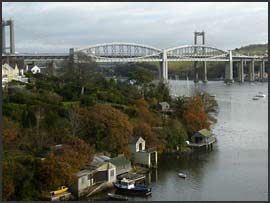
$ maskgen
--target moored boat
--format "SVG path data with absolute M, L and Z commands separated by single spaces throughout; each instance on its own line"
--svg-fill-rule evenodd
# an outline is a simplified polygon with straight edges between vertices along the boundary
M 186 174 L 182 173 L 178 173 L 178 176 L 182 178 L 186 178 L 188 176 Z
M 140 186 L 136 186 L 134 180 L 129 180 L 125 178 L 124 177 L 121 181 L 114 183 L 114 187 L 117 189 L 117 193 L 118 192 L 130 195 L 142 195 L 146 196 L 151 194 L 151 188 L 148 187 L 144 185 Z

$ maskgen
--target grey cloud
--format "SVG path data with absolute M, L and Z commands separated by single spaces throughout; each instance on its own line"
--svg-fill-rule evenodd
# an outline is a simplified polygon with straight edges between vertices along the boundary
M 243 3 L 237 2 L 219 3 L 197 3 L 193 2 L 187 3 L 167 3 L 163 2 L 157 3 L 96 3 L 78 3 L 74 2 L 66 3 L 38 3 L 26 2 L 18 3 L 2 3 L 3 18 L 13 18 L 15 21 L 15 30 L 16 50 L 20 52 L 68 52 L 69 47 L 78 47 L 92 44 L 116 41 L 120 41 L 142 43 L 162 48 L 171 47 L 184 44 L 193 44 L 193 31 L 203 30 L 206 32 L 207 44 L 224 49 L 230 49 L 253 43 L 266 43 L 268 39 L 267 3 Z

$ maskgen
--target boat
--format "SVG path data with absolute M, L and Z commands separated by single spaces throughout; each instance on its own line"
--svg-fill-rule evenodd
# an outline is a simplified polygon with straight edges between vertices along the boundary
M 49 192 L 52 194 L 50 195 L 57 195 L 67 191 L 68 189 L 68 187 L 64 186 L 62 186 L 57 189 L 57 190 Z
M 186 174 L 182 173 L 178 173 L 178 176 L 182 178 L 186 178 L 188 176 Z
M 128 197 L 122 195 L 110 193 L 106 194 L 108 195 L 110 199 L 114 200 L 127 201 L 128 199 Z
M 267 96 L 264 94 L 257 94 L 255 97 L 263 98 Z
M 259 100 L 259 97 L 256 97 L 256 96 L 251 99 L 255 100 Z
M 142 195 L 146 196 L 151 194 L 151 188 L 147 187 L 146 185 L 138 186 L 135 185 L 135 181 L 133 180 L 131 180 L 124 178 L 123 179 L 115 183 L 114 182 L 114 186 L 117 190 L 117 192 L 132 195 Z

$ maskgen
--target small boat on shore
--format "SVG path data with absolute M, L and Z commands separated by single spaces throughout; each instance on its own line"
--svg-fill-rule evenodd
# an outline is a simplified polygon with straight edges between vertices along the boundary
M 122 195 L 110 193 L 106 194 L 110 197 L 109 198 L 113 200 L 126 201 L 128 200 L 128 197 Z
M 133 195 L 140 195 L 147 196 L 151 194 L 151 188 L 147 187 L 146 185 L 138 186 L 135 185 L 135 181 L 134 180 L 130 180 L 125 178 L 124 177 L 121 181 L 114 183 L 114 187 L 118 190 L 116 191 L 124 194 Z
M 186 174 L 182 173 L 178 173 L 178 176 L 182 178 L 186 178 L 188 176 Z

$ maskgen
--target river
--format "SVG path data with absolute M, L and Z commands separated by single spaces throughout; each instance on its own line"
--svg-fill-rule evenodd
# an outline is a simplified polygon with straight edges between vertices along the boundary
M 200 83 L 196 85 L 191 81 L 171 80 L 169 83 L 172 94 L 181 95 L 190 95 L 196 89 L 201 89 L 215 95 L 218 102 L 219 108 L 217 116 L 217 123 L 212 126 L 212 130 L 217 136 L 218 141 L 214 146 L 213 151 L 209 152 L 200 151 L 188 157 L 167 156 L 159 157 L 159 162 L 158 169 L 152 171 L 149 175 L 152 188 L 152 196 L 145 198 L 135 197 L 131 197 L 130 200 L 144 200 L 154 201 L 158 200 L 185 201 L 239 201 L 262 200 L 266 201 L 268 199 L 268 83 L 236 83 L 227 86 L 221 81 L 210 81 L 206 84 Z M 267 96 L 259 100 L 251 100 L 260 91 L 264 92 Z M 182 179 L 177 176 L 178 172 L 183 172 L 187 174 L 187 179 Z

